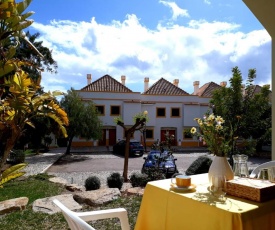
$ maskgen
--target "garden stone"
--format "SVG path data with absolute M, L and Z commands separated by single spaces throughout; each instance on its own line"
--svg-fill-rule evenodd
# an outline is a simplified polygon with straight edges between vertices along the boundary
M 123 183 L 123 185 L 120 191 L 123 193 L 127 191 L 127 189 L 132 188 L 132 187 L 131 183 Z
M 112 201 L 116 199 L 121 196 L 121 194 L 118 188 L 104 188 L 96 190 L 82 192 L 76 193 L 73 196 L 73 197 L 77 202 L 81 204 L 85 203 L 91 206 L 98 206 Z
M 7 200 L 0 202 L 0 215 L 1 215 L 12 212 L 18 210 L 23 210 L 25 209 L 27 204 L 28 204 L 29 199 L 26 197 L 19 197 L 21 198 L 16 198 L 8 200 Z
M 60 184 L 64 186 L 69 183 L 67 181 L 67 180 L 63 178 L 59 177 L 51 177 L 53 178 L 49 178 L 49 182 L 50 181 L 54 183 Z
M 85 187 L 84 186 L 80 186 L 76 184 L 68 184 L 66 186 L 65 184 L 65 188 L 69 191 L 72 192 L 78 192 L 85 191 Z
M 57 199 L 71 210 L 79 210 L 83 207 L 77 203 L 73 198 L 73 195 L 71 194 L 63 194 L 65 195 L 61 195 L 35 200 L 33 204 L 33 211 L 36 212 L 41 212 L 51 214 L 52 214 L 62 211 L 55 205 L 54 205 L 52 201 L 55 199 Z
M 135 188 L 130 188 L 125 191 L 125 194 L 128 196 L 132 195 L 136 195 L 143 196 L 144 192 L 144 188 L 138 187 L 133 187 Z

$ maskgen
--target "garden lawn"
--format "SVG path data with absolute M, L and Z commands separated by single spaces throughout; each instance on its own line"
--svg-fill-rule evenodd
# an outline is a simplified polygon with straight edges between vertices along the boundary
M 12 212 L 12 213 L 1 216 L 1 229 L 18 230 L 41 230 L 45 229 L 58 230 L 62 230 L 69 229 L 66 221 L 61 213 L 51 215 L 40 212 L 32 212 L 32 203 L 37 199 L 58 195 L 66 192 L 63 186 L 53 183 L 48 180 L 49 176 L 46 174 L 40 174 L 35 176 L 30 176 L 26 178 L 22 177 L 4 184 L 4 188 L 0 188 L 0 201 L 2 201 L 19 197 L 28 197 L 29 201 L 26 210 Z M 128 211 L 129 222 L 132 230 L 134 228 L 142 197 L 138 196 L 131 196 L 127 197 L 122 196 L 122 197 L 100 207 L 91 207 L 87 205 L 83 206 L 83 211 L 89 211 L 101 209 L 106 209 L 122 207 Z M 118 218 L 112 218 L 114 219 L 93 221 L 92 226 L 99 230 L 113 230 L 120 229 L 120 223 Z

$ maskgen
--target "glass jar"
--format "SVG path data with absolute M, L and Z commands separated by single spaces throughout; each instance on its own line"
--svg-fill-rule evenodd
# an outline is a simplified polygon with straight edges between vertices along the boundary
M 247 161 L 248 160 L 248 156 L 246 155 L 240 154 L 242 155 L 237 154 L 235 155 L 233 155 L 233 163 L 234 161 L 233 167 L 233 171 L 235 176 L 244 177 L 249 177 L 249 173 Z

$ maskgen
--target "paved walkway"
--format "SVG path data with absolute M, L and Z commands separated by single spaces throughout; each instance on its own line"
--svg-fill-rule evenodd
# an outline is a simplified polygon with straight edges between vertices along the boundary
M 48 168 L 58 160 L 65 152 L 66 148 L 53 148 L 47 153 L 45 153 L 26 157 L 26 161 L 28 164 L 24 171 L 26 171 L 26 175 L 32 175 L 46 172 Z M 109 150 L 106 147 L 102 146 L 101 146 L 96 147 L 76 148 L 72 148 L 71 151 L 72 154 L 86 154 L 88 153 L 92 155 L 107 155 L 112 154 L 112 149 L 111 146 Z M 189 157 L 191 153 L 192 154 L 200 152 L 207 152 L 205 148 L 182 148 L 181 147 L 180 152 L 176 152 L 175 155 L 184 153 L 183 157 Z M 267 158 L 251 157 L 249 158 L 249 162 L 248 164 L 250 168 L 254 168 L 258 165 L 271 160 Z

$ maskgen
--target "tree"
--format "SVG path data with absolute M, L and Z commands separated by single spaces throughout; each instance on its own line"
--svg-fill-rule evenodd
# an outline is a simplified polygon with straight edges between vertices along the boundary
M 62 95 L 62 93 L 57 91 L 39 94 L 35 93 L 42 88 L 40 86 L 41 76 L 38 76 L 36 81 L 33 81 L 23 69 L 23 66 L 32 65 L 29 62 L 15 58 L 16 50 L 19 44 L 19 40 L 22 36 L 22 30 L 28 27 L 32 22 L 25 19 L 34 14 L 31 12 L 22 14 L 31 2 L 31 0 L 27 0 L 17 3 L 12 0 L 3 0 L 0 4 L 0 91 L 0 171 L 1 171 L 11 150 L 23 132 L 26 124 L 34 127 L 32 120 L 37 117 L 48 117 L 53 119 L 65 137 L 66 135 L 66 131 L 65 126 L 68 125 L 68 118 L 66 113 L 59 106 L 56 102 L 56 96 Z M 30 42 L 28 41 L 30 46 L 40 55 L 42 56 Z
M 33 34 L 32 36 L 28 30 L 24 38 L 20 37 L 19 39 L 20 45 L 17 47 L 15 57 L 16 58 L 32 63 L 32 65 L 23 66 L 22 69 L 29 74 L 29 75 L 33 80 L 37 80 L 39 75 L 40 75 L 40 72 L 45 70 L 51 73 L 57 73 L 57 62 L 53 59 L 52 54 L 52 53 L 48 48 L 43 46 L 43 42 L 41 41 L 36 41 L 36 39 L 41 35 L 38 33 Z M 35 46 L 39 53 L 43 55 L 43 57 L 36 52 L 35 50 L 30 47 L 30 43 Z
M 123 177 L 125 182 L 129 181 L 128 180 L 128 168 L 129 154 L 130 140 L 132 135 L 135 131 L 142 130 L 146 124 L 146 123 L 148 120 L 147 112 L 143 112 L 145 113 L 140 113 L 135 115 L 133 118 L 134 124 L 132 127 L 128 128 L 125 126 L 123 121 L 121 117 L 118 117 L 114 119 L 115 123 L 123 128 L 124 132 L 125 132 L 126 140 L 125 151 L 124 162 Z
M 69 126 L 67 127 L 68 139 L 68 143 L 67 147 L 66 154 L 69 154 L 70 152 L 72 141 L 75 136 L 77 136 L 88 139 L 101 139 L 102 131 L 102 125 L 101 121 L 98 116 L 96 108 L 93 102 L 84 102 L 75 90 L 71 88 L 71 90 L 68 90 L 66 95 L 61 99 L 61 105 L 67 113 L 69 118 L 70 122 Z
M 251 147 L 253 147 L 253 142 L 255 141 L 259 142 L 266 135 L 266 131 L 271 128 L 271 105 L 269 101 L 269 86 L 263 86 L 260 93 L 254 93 L 254 89 L 255 87 L 253 83 L 256 76 L 256 70 L 250 68 L 245 88 L 242 83 L 243 82 L 242 75 L 238 67 L 233 67 L 232 72 L 233 76 L 230 80 L 230 85 L 228 88 L 224 87 L 214 91 L 212 99 L 210 101 L 211 107 L 215 115 L 219 115 L 223 117 L 225 121 L 225 126 L 235 131 L 232 134 L 232 138 L 237 136 L 247 144 L 247 151 L 251 151 Z M 241 149 L 236 140 L 232 140 L 231 155 L 239 153 L 241 151 L 245 151 L 245 147 Z

